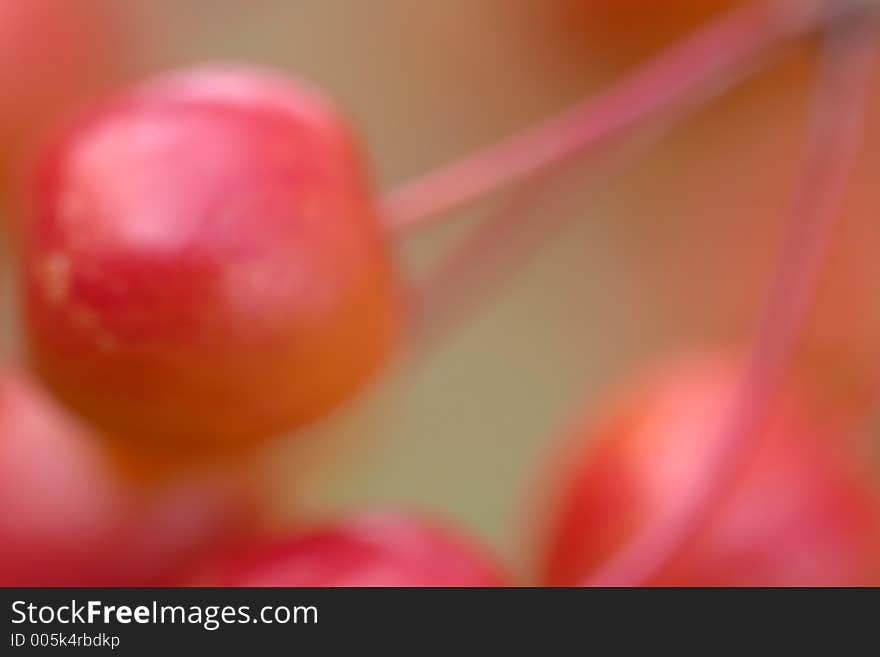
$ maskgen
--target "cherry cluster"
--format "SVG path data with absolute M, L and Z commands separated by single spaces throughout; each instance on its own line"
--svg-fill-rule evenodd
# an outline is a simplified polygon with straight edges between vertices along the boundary
M 796 228 L 751 348 L 689 353 L 643 372 L 572 430 L 574 446 L 552 471 L 552 494 L 534 522 L 539 566 L 528 584 L 787 585 L 880 585 L 880 493 L 857 457 L 847 428 L 812 410 L 810 382 L 792 382 L 784 375 L 812 286 L 826 217 L 835 214 L 836 190 L 852 154 L 859 114 L 860 66 L 872 41 L 839 15 L 840 2 L 783 2 L 738 11 L 678 46 L 596 101 L 380 202 L 347 119 L 323 93 L 295 77 L 245 66 L 196 67 L 125 86 L 57 125 L 26 180 L 14 231 L 26 368 L 6 364 L 0 372 L 0 583 L 8 585 L 496 586 L 520 583 L 490 555 L 444 523 L 413 513 L 381 510 L 279 532 L 266 530 L 258 486 L 243 464 L 260 444 L 330 414 L 365 387 L 392 358 L 412 325 L 406 284 L 393 258 L 394 228 L 413 224 L 514 181 L 530 185 L 532 173 L 624 130 L 686 95 L 697 97 L 745 59 L 782 40 L 822 31 L 831 45 L 820 96 L 845 91 L 847 102 L 819 103 L 813 139 L 820 154 L 803 191 Z M 42 76 L 19 84 L 34 96 L 18 96 L 9 121 L 31 116 L 55 82 Z M 0 17 L 19 16 L 19 9 L 43 4 L 2 0 Z M 56 30 L 46 16 L 34 14 L 34 26 Z M 830 104 L 839 132 L 824 128 Z M 703 57 L 709 45 L 720 58 Z

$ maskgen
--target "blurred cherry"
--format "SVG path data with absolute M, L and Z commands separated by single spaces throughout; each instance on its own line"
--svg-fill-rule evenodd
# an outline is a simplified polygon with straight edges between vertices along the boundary
M 829 429 L 821 429 L 792 396 L 777 406 L 761 448 L 725 500 L 690 545 L 649 584 L 729 586 L 750 585 L 877 585 L 880 581 L 880 499 L 848 461 L 846 440 Z M 711 356 L 684 360 L 651 375 L 575 432 L 580 447 L 566 460 L 554 504 L 550 506 L 542 568 L 542 581 L 551 585 L 579 585 L 638 532 L 662 516 L 703 459 L 729 401 L 736 372 L 736 362 Z
M 226 67 L 191 70 L 162 77 L 119 93 L 68 126 L 44 157 L 35 184 L 33 216 L 28 224 L 24 263 L 26 330 L 32 365 L 53 391 L 73 409 L 107 433 L 172 456 L 234 450 L 297 427 L 332 410 L 360 389 L 386 358 L 396 338 L 399 299 L 385 239 L 356 146 L 343 119 L 322 95 L 297 81 L 254 69 Z
M 73 584 L 101 580 L 107 548 L 115 539 L 115 534 L 125 515 L 126 495 L 124 486 L 88 432 L 54 406 L 44 394 L 21 374 L 4 371 L 0 377 L 0 531 L 0 581 L 5 585 Z
M 200 584 L 223 586 L 350 587 L 462 587 L 501 586 L 506 582 L 496 564 L 482 551 L 450 529 L 419 518 L 395 513 L 368 513 L 281 538 L 270 540 L 245 552 L 220 561 L 204 571 L 198 580 Z
M 130 52 L 132 41 L 121 3 L 107 0 L 0 0 L 0 197 L 9 181 L 8 176 L 21 164 L 20 159 L 48 122 L 71 105 L 96 90 L 119 73 L 133 56 Z
M 560 18 L 566 22 L 567 30 L 579 33 L 583 47 L 611 62 L 618 63 L 632 63 L 714 18 L 744 2 L 739 0 L 561 0 L 557 5 L 549 4 L 546 10 L 560 11 Z M 572 43 L 574 39 L 566 39 L 566 43 Z
M 242 478 L 204 473 L 147 487 L 132 484 L 120 476 L 95 435 L 73 419 L 24 374 L 6 368 L 0 371 L 0 586 L 78 586 L 162 584 L 170 582 L 194 560 L 202 560 L 233 544 L 254 520 L 252 504 Z

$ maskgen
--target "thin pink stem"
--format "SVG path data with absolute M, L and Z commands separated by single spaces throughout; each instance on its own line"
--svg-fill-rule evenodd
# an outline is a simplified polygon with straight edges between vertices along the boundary
M 433 340 L 449 326 L 459 324 L 459 320 L 473 309 L 486 306 L 483 302 L 517 266 L 539 247 L 561 222 L 536 222 L 531 220 L 536 201 L 546 194 L 547 181 L 542 178 L 519 190 L 496 212 L 483 221 L 458 244 L 454 246 L 414 289 L 411 334 L 419 351 L 426 339 Z
M 565 160 L 627 130 L 665 107 L 680 101 L 705 85 L 724 79 L 725 75 L 772 48 L 816 29 L 822 23 L 829 5 L 828 0 L 757 0 L 743 8 L 735 10 L 660 54 L 635 72 L 597 95 L 583 101 L 566 111 L 524 132 L 448 166 L 422 176 L 391 191 L 384 200 L 384 214 L 392 231 L 404 231 L 428 225 L 435 217 L 542 171 L 549 165 Z
M 698 533 L 734 483 L 762 438 L 760 432 L 796 347 L 840 211 L 849 175 L 859 150 L 870 71 L 874 56 L 874 34 L 860 30 L 864 25 L 843 25 L 829 33 L 827 55 L 823 61 L 823 71 L 816 95 L 810 152 L 801 184 L 795 199 L 781 258 L 763 310 L 728 414 L 723 421 L 708 461 L 667 514 L 657 520 L 584 584 L 604 586 L 631 586 L 649 583 Z
M 680 111 L 638 133 L 636 138 L 603 154 L 601 159 L 591 160 L 586 168 L 578 167 L 566 172 L 558 172 L 559 167 L 552 167 L 514 192 L 501 206 L 462 237 L 416 285 L 414 291 L 412 333 L 416 339 L 414 347 L 422 347 L 426 339 L 433 340 L 461 322 L 469 313 L 486 305 L 507 280 L 527 264 L 545 243 L 566 226 L 574 217 L 573 213 L 559 211 L 553 205 L 559 190 L 571 184 L 574 176 L 581 191 L 597 189 L 615 176 L 618 171 L 660 140 L 690 115 L 693 111 Z M 713 93 L 694 98 L 688 110 L 694 110 L 715 95 L 737 82 L 739 78 L 729 78 L 725 86 L 720 85 Z

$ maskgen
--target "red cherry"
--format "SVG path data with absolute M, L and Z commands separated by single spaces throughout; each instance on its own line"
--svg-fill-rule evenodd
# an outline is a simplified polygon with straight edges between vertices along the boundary
M 58 396 L 104 431 L 174 454 L 238 447 L 296 427 L 336 407 L 360 388 L 384 360 L 397 334 L 398 296 L 383 234 L 355 147 L 343 122 L 326 99 L 297 82 L 248 68 L 200 69 L 162 77 L 113 97 L 68 127 L 44 159 L 36 179 L 35 210 L 29 226 L 25 259 L 27 339 L 33 366 Z
M 128 511 L 113 546 L 115 569 L 110 575 L 112 583 L 129 586 L 155 585 L 170 586 L 179 582 L 182 575 L 190 571 L 194 565 L 214 558 L 239 545 L 256 526 L 259 514 L 252 490 L 246 478 L 227 473 L 189 472 L 184 476 L 133 491 Z
M 112 77 L 125 55 L 123 32 L 126 28 L 118 3 L 108 0 L 0 0 L 0 186 L 8 181 L 4 180 L 23 150 L 49 120 L 68 105 Z
M 877 585 L 880 581 L 880 499 L 849 466 L 843 454 L 839 436 L 820 436 L 792 398 L 781 403 L 768 427 L 765 442 L 723 504 L 687 548 L 649 584 L 694 586 L 785 585 Z M 543 582 L 552 585 L 581 584 L 639 531 L 669 508 L 694 468 L 700 466 L 731 393 L 737 369 L 731 361 L 707 358 L 687 361 L 653 375 L 639 391 L 620 400 L 612 411 L 576 432 L 582 444 L 569 467 L 551 513 L 543 564 Z
M 269 542 L 244 553 L 222 561 L 207 570 L 199 580 L 200 584 L 215 586 L 356 587 L 404 587 L 427 586 L 457 587 L 502 586 L 505 579 L 490 559 L 468 542 L 443 527 L 404 515 L 370 513 L 346 519 L 334 524 Z
M 125 513 L 124 486 L 116 477 L 91 436 L 52 404 L 50 400 L 21 375 L 4 371 L 0 377 L 0 582 L 4 585 L 36 585 L 86 583 L 101 577 L 102 564 L 94 558 L 96 553 L 106 557 L 104 548 L 112 542 Z
M 138 489 L 121 479 L 97 443 L 96 437 L 72 419 L 23 374 L 0 370 L 0 586 L 138 585 L 168 583 L 194 559 L 203 559 L 234 540 L 245 527 L 245 502 L 240 490 L 224 477 L 194 477 L 149 489 Z
M 571 16 L 573 24 L 583 29 L 590 46 L 599 45 L 601 49 L 610 52 L 629 52 L 640 55 L 695 28 L 723 12 L 743 3 L 739 0 L 665 0 L 661 2 L 641 0 L 563 0 L 563 7 Z

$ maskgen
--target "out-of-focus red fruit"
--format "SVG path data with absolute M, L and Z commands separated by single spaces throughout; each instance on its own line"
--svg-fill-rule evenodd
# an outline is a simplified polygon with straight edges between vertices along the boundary
M 694 586 L 787 585 L 875 585 L 880 583 L 880 500 L 847 462 L 839 436 L 819 435 L 792 397 L 780 402 L 766 430 L 765 442 L 722 505 L 688 546 L 649 584 Z M 599 421 L 586 424 L 577 434 L 584 444 L 571 460 L 551 512 L 543 563 L 543 582 L 552 585 L 578 585 L 645 527 L 663 514 L 702 463 L 728 404 L 737 370 L 734 363 L 721 358 L 697 358 L 658 372 L 636 393 L 624 398 Z
M 6 370 L 0 372 L 0 585 L 11 586 L 139 585 L 168 583 L 193 563 L 229 546 L 245 528 L 247 504 L 241 490 L 224 476 L 204 477 L 163 484 L 157 488 L 137 488 L 117 476 L 114 466 L 101 450 L 95 436 L 72 419 L 23 374 Z
M 114 475 L 111 467 L 90 435 L 58 409 L 35 386 L 18 374 L 3 372 L 0 376 L 0 583 L 7 585 L 34 585 L 83 583 L 101 579 L 104 564 L 94 556 L 112 542 L 125 513 L 126 497 L 123 484 Z
M 373 513 L 352 517 L 334 524 L 269 542 L 244 553 L 218 562 L 201 574 L 197 583 L 212 586 L 360 587 L 416 587 L 420 586 L 461 587 L 502 586 L 505 580 L 496 566 L 483 552 L 447 528 L 405 515 Z
M 585 45 L 602 51 L 615 58 L 644 55 L 654 49 L 669 42 L 739 4 L 743 4 L 743 0 L 666 0 L 662 1 L 640 0 L 562 0 L 562 6 L 572 29 L 581 30 Z
M 117 564 L 115 574 L 111 574 L 111 581 L 124 585 L 174 585 L 197 564 L 217 557 L 240 545 L 253 530 L 257 529 L 259 513 L 251 481 L 239 473 L 191 472 L 158 484 L 134 488 L 125 520 L 113 545 L 114 560 Z
M 385 359 L 397 333 L 399 301 L 385 240 L 359 157 L 346 125 L 324 98 L 299 83 L 257 70 L 230 67 L 189 71 L 160 78 L 113 97 L 68 127 L 45 157 L 36 179 L 33 216 L 27 228 L 25 263 L 27 340 L 33 366 L 60 398 L 106 432 L 173 454 L 236 448 L 298 426 L 333 409 L 359 389 Z
M 50 119 L 117 73 L 131 40 L 123 34 L 126 28 L 119 2 L 107 0 L 0 0 L 0 195 L 13 167 L 24 150 Z

